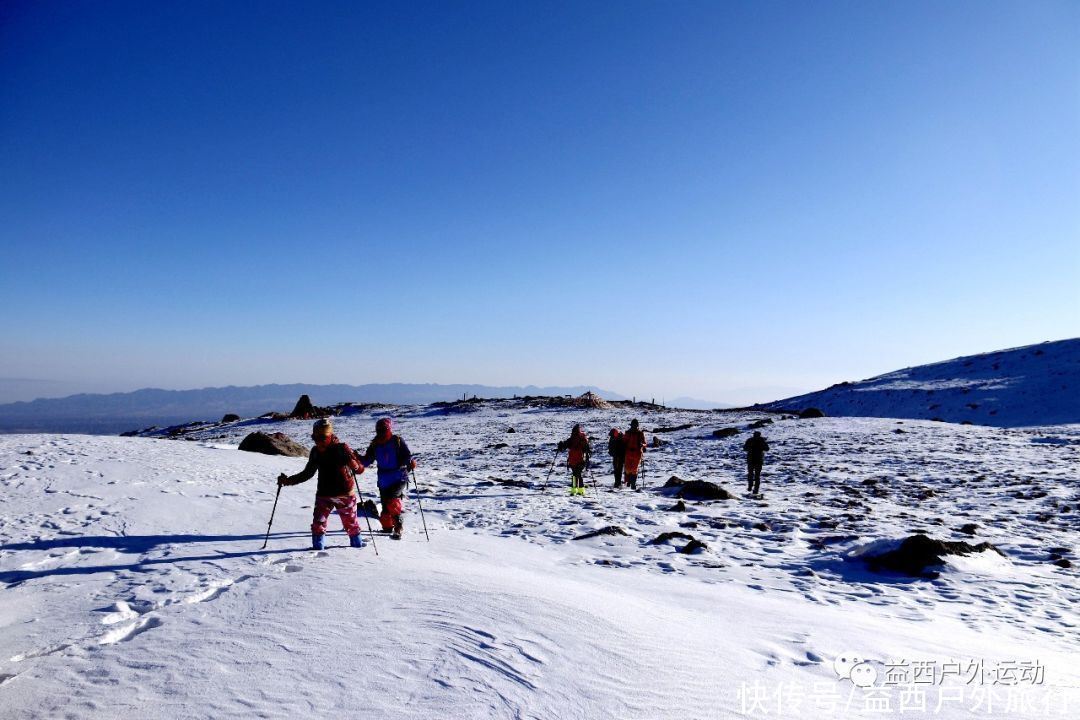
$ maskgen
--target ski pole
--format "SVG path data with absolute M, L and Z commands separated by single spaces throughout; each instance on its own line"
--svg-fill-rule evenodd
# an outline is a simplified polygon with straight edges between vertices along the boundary
M 367 512 L 364 510 L 364 515 L 369 533 L 369 537 L 372 543 L 376 555 L 379 555 L 370 522 Z M 363 510 L 364 508 L 364 503 L 361 489 L 354 473 L 354 485 L 357 492 L 359 505 L 357 510 Z
M 429 543 L 430 541 L 430 537 L 426 525 L 426 521 L 420 498 L 420 492 L 415 477 L 415 473 L 414 469 L 411 473 L 414 487 L 416 491 L 418 507 L 419 507 L 426 538 Z
M 557 449 L 555 456 L 553 458 L 551 465 L 547 474 L 543 488 L 543 491 L 546 492 L 551 473 L 553 470 L 556 461 L 561 453 L 561 449 Z
M 276 512 L 276 507 L 282 486 L 279 481 L 271 515 L 266 535 L 262 549 L 267 548 L 268 540 L 273 519 Z

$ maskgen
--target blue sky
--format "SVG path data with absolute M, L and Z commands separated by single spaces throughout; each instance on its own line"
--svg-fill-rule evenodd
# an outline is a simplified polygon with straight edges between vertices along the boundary
M 471 382 L 491 384 L 593 384 L 628 395 L 752 402 L 955 356 L 1080 335 L 1080 4 L 1073 2 L 584 2 L 550 3 L 13 2 L 0 5 L 0 398 L 11 401 L 34 380 L 45 394 L 294 382 Z

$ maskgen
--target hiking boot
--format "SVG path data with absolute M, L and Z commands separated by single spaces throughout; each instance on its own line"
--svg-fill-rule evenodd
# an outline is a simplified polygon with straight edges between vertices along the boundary
M 325 550 L 326 546 L 325 541 L 325 534 L 312 533 L 312 549 L 317 550 Z
M 400 518 L 395 518 L 394 526 L 391 535 L 391 539 L 401 539 L 403 528 L 403 524 Z
M 354 535 L 349 536 L 350 540 L 350 546 L 354 548 L 362 548 L 365 546 L 365 542 L 359 533 Z

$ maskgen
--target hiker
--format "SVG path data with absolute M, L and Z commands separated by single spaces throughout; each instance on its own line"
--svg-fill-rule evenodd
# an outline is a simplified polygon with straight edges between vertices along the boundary
M 623 470 L 625 459 L 625 439 L 622 432 L 616 428 L 612 428 L 609 433 L 608 452 L 612 459 L 614 478 L 614 483 L 613 487 L 616 489 L 621 488 L 623 476 Z
M 646 446 L 645 435 L 639 428 L 639 419 L 633 419 L 629 428 L 623 436 L 625 448 L 625 478 L 628 486 L 632 489 L 637 489 L 637 480 L 640 466 Z
M 766 440 L 759 431 L 755 431 L 752 437 L 745 442 L 743 448 L 747 453 L 747 474 L 748 486 L 747 491 L 756 495 L 760 490 L 760 478 L 765 452 L 770 450 Z
M 341 442 L 333 432 L 332 423 L 327 419 L 320 419 L 313 425 L 312 440 L 316 443 L 310 453 L 307 465 L 300 473 L 291 476 L 281 473 L 278 478 L 278 485 L 283 486 L 296 485 L 307 481 L 318 473 L 318 480 L 311 528 L 313 549 L 325 550 L 325 536 L 328 518 L 331 512 L 336 511 L 349 538 L 351 547 L 360 548 L 365 545 L 357 518 L 357 499 L 355 483 L 355 473 L 362 469 L 349 446 Z
M 393 539 L 400 539 L 403 531 L 403 503 L 408 487 L 408 471 L 416 469 L 416 462 L 404 440 L 392 432 L 392 420 L 388 417 L 384 417 L 376 422 L 376 433 L 366 452 L 359 460 L 361 473 L 374 462 L 378 465 L 378 472 L 377 486 L 379 491 L 381 508 L 379 519 L 383 532 L 390 532 Z
M 574 424 L 569 438 L 560 442 L 558 446 L 558 451 L 568 450 L 567 465 L 571 469 L 572 477 L 570 495 L 584 495 L 584 487 L 583 472 L 591 457 L 591 450 L 588 438 L 581 429 L 580 425 Z

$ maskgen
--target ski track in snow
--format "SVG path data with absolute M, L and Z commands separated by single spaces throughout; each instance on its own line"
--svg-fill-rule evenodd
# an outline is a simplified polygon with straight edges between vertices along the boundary
M 379 552 L 352 549 L 333 516 L 328 551 L 306 550 L 315 482 L 283 489 L 268 547 L 261 549 L 278 473 L 299 471 L 304 459 L 263 456 L 231 450 L 252 429 L 286 432 L 304 444 L 309 422 L 249 423 L 190 437 L 193 442 L 82 436 L 0 436 L 0 484 L 6 503 L 0 522 L 0 699 L 15 717 L 278 717 L 339 710 L 342 695 L 405 717 L 743 717 L 733 687 L 761 676 L 835 682 L 830 661 L 855 642 L 879 664 L 901 651 L 949 654 L 949 637 L 1027 653 L 1022 657 L 1075 657 L 1080 589 L 1075 570 L 1051 563 L 1059 557 L 1076 561 L 1076 515 L 1080 500 L 1080 426 L 1010 429 L 867 418 L 779 419 L 776 415 L 657 411 L 639 413 L 647 435 L 664 443 L 646 454 L 641 492 L 611 491 L 606 429 L 629 424 L 626 410 L 526 410 L 493 402 L 466 414 L 402 408 L 394 422 L 420 459 L 417 477 L 432 543 L 425 542 L 416 497 L 409 498 L 406 539 L 398 543 L 376 534 Z M 873 574 L 844 554 L 870 541 L 904 538 L 918 530 L 944 540 L 990 541 L 1007 557 L 972 556 L 951 562 L 934 580 Z M 557 465 L 544 489 L 556 442 L 578 421 L 593 438 L 594 464 L 585 498 L 568 496 L 566 469 Z M 743 494 L 745 425 L 764 416 L 777 420 L 762 429 L 770 444 L 759 498 Z M 732 500 L 684 503 L 659 487 L 671 476 L 719 483 L 735 495 Z M 374 413 L 334 419 L 338 436 L 361 449 L 370 436 Z M 658 534 L 683 532 L 708 545 L 702 553 L 682 555 L 683 538 L 653 545 Z M 1080 685 L 1076 664 L 1055 668 L 1065 688 Z M 606 526 L 620 526 L 627 534 L 573 539 Z M 736 438 L 716 439 L 710 433 L 724 426 L 744 429 Z M 365 495 L 373 496 L 374 472 L 360 477 Z M 653 434 L 652 428 L 685 425 L 689 429 Z

